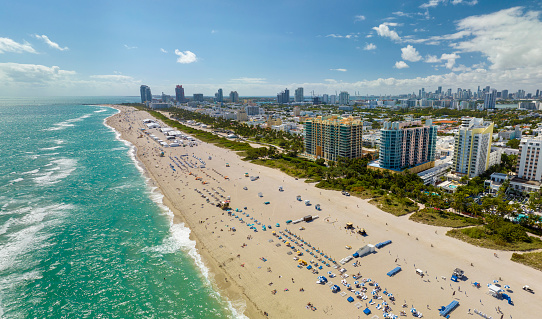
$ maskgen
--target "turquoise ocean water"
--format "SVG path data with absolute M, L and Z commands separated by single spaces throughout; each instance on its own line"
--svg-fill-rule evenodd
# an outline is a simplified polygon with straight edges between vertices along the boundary
M 145 178 L 135 162 L 132 148 L 118 139 L 115 132 L 104 125 L 104 119 L 118 111 L 109 108 L 86 104 L 137 102 L 137 97 L 72 97 L 68 98 L 0 99 L 0 318 L 232 318 L 238 316 L 232 306 L 211 289 L 207 276 L 207 272 L 195 249 L 195 243 L 189 240 L 189 230 L 181 225 L 172 225 L 170 212 L 161 205 L 161 195 L 149 187 Z

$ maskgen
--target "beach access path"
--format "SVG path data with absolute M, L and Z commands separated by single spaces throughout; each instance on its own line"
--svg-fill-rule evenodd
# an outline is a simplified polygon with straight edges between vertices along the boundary
M 202 142 L 193 147 L 162 147 L 139 129 L 144 127 L 142 119 L 153 118 L 146 112 L 123 106 L 114 106 L 122 112 L 109 118 L 107 123 L 121 133 L 123 138 L 136 146 L 138 158 L 144 166 L 148 175 L 164 195 L 164 203 L 175 213 L 174 223 L 184 222 L 191 230 L 191 237 L 214 277 L 212 282 L 218 290 L 236 305 L 250 318 L 265 318 L 264 312 L 271 318 L 350 318 L 365 317 L 362 311 L 371 298 L 372 286 L 367 294 L 369 299 L 349 303 L 346 298 L 356 296 L 343 286 L 337 269 L 325 266 L 316 274 L 304 267 L 299 269 L 293 258 L 298 249 L 305 254 L 299 257 L 309 262 L 318 259 L 303 250 L 307 245 L 291 250 L 271 232 L 287 229 L 337 262 L 367 244 L 374 244 L 388 240 L 393 242 L 375 253 L 349 262 L 343 266 L 349 276 L 346 281 L 353 285 L 352 275 L 360 273 L 364 279 L 370 278 L 395 296 L 395 306 L 385 297 L 375 303 L 389 302 L 394 314 L 408 310 L 413 306 L 427 318 L 438 318 L 438 308 L 458 299 L 460 306 L 450 314 L 452 318 L 469 318 L 467 311 L 476 309 L 495 318 L 500 318 L 499 307 L 506 318 L 536 318 L 542 311 L 542 304 L 537 293 L 542 292 L 542 272 L 510 261 L 511 252 L 497 252 L 473 246 L 444 235 L 447 229 L 413 222 L 406 217 L 395 217 L 354 196 L 347 197 L 336 191 L 322 190 L 273 169 L 256 165 L 242 160 L 235 152 Z M 494 280 L 511 287 L 510 295 L 514 305 L 487 295 L 487 284 Z M 244 219 L 244 223 L 208 202 L 216 202 L 220 195 L 231 198 L 231 208 L 244 211 L 235 214 Z M 326 275 L 329 270 L 338 276 L 328 280 L 340 286 L 345 295 L 332 292 L 329 286 L 316 284 L 317 276 Z M 285 221 L 297 219 L 307 215 L 320 215 L 314 222 L 286 226 Z M 468 279 L 455 283 L 449 279 L 454 268 L 463 268 Z M 344 228 L 348 221 L 355 225 L 366 229 L 368 236 L 364 237 Z M 264 232 L 258 224 L 256 233 L 246 225 L 255 221 L 274 227 Z M 385 274 L 398 266 L 403 270 L 391 278 Z M 532 294 L 520 289 L 525 284 L 530 285 L 536 293 Z M 312 202 L 310 207 L 295 199 L 297 195 Z M 382 319 L 382 312 L 376 309 L 376 304 L 367 306 Z M 205 164 L 205 168 L 195 168 L 200 158 Z M 423 278 L 415 273 L 417 268 L 427 273 Z M 254 181 L 245 177 L 245 173 L 260 178 Z M 164 137 L 158 129 L 151 129 L 154 135 Z M 481 282 L 481 288 L 472 287 L 471 282 Z M 177 163 L 190 164 L 183 169 L 176 167 Z M 315 210 L 316 203 L 321 205 L 322 211 Z M 305 307 L 310 302 L 316 310 Z M 361 309 L 354 307 L 360 301 Z M 401 308 L 405 301 L 408 308 Z M 283 185 L 283 193 L 277 189 Z M 359 266 L 351 265 L 359 260 Z

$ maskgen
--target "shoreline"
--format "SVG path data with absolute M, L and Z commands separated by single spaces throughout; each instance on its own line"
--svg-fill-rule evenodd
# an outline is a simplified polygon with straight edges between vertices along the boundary
M 256 306 L 243 292 L 241 287 L 237 285 L 231 285 L 219 284 L 218 278 L 223 279 L 227 277 L 229 282 L 234 282 L 226 272 L 222 271 L 220 267 L 196 237 L 190 226 L 188 221 L 183 215 L 181 211 L 164 193 L 157 179 L 147 167 L 140 157 L 137 145 L 134 144 L 115 127 L 111 122 L 114 117 L 121 114 L 123 111 L 114 105 L 106 105 L 115 109 L 119 112 L 104 119 L 104 125 L 114 131 L 117 139 L 130 148 L 129 153 L 135 165 L 145 179 L 151 192 L 159 194 L 161 198 L 157 203 L 163 210 L 168 209 L 171 213 L 171 225 L 182 223 L 190 232 L 189 239 L 195 243 L 195 253 L 201 257 L 203 265 L 198 265 L 197 256 L 192 256 L 190 251 L 185 252 L 192 258 L 194 263 L 199 269 L 202 275 L 208 282 L 221 299 L 230 306 L 235 318 L 255 318 L 263 312 L 257 310 Z M 207 268 L 207 274 L 204 273 L 203 267 Z M 242 303 L 241 307 L 233 305 Z M 243 315 L 246 311 L 247 315 Z
M 138 138 L 141 118 L 151 118 L 150 114 L 127 107 L 114 106 L 121 111 L 107 119 L 109 125 L 121 134 L 121 138 L 134 145 L 137 158 L 163 196 L 163 203 L 173 212 L 175 224 L 182 222 L 191 230 L 189 238 L 196 242 L 196 248 L 210 272 L 209 277 L 211 284 L 232 303 L 243 299 L 247 305 L 244 314 L 250 318 L 262 318 L 265 310 L 272 318 L 297 317 L 321 318 L 330 316 L 353 317 L 363 314 L 354 305 L 345 301 L 346 297 L 331 293 L 328 286 L 314 285 L 317 276 L 304 269 L 298 269 L 284 246 L 275 246 L 279 241 L 268 231 L 253 232 L 234 219 L 224 215 L 221 210 L 208 204 L 193 190 L 223 186 L 225 195 L 232 195 L 232 209 L 247 207 L 246 212 L 261 220 L 268 219 L 270 224 L 284 221 L 298 215 L 316 214 L 314 208 L 299 206 L 294 197 L 298 194 L 322 205 L 321 218 L 310 224 L 300 224 L 288 228 L 327 252 L 337 261 L 353 252 L 343 248 L 350 244 L 356 249 L 362 245 L 392 239 L 394 243 L 375 254 L 359 259 L 360 268 L 352 267 L 351 262 L 345 265 L 349 274 L 359 273 L 376 279 L 396 295 L 399 304 L 404 299 L 410 304 L 416 304 L 426 317 L 438 317 L 437 308 L 450 302 L 453 298 L 461 301 L 461 309 L 453 311 L 453 316 L 462 318 L 467 309 L 478 309 L 486 313 L 499 306 L 508 314 L 534 315 L 542 310 L 535 302 L 536 298 L 522 293 L 520 286 L 523 281 L 538 291 L 542 290 L 540 272 L 510 261 L 507 253 L 499 252 L 504 258 L 492 258 L 493 251 L 470 245 L 437 233 L 438 227 L 421 224 L 383 212 L 359 198 L 347 198 L 334 191 L 316 189 L 274 169 L 243 162 L 234 152 L 204 143 L 193 148 L 166 148 L 167 157 L 159 157 L 154 150 L 157 144 L 146 136 Z M 515 289 L 511 296 L 516 304 L 515 308 L 510 308 L 470 286 L 468 281 L 461 283 L 460 291 L 476 297 L 455 297 L 456 284 L 447 291 L 441 285 L 448 286 L 449 280 L 440 284 L 439 277 L 448 277 L 455 266 L 465 269 L 470 281 L 488 282 L 503 275 L 503 284 L 510 284 Z M 196 174 L 203 173 L 213 179 L 206 185 L 185 174 L 171 171 L 168 154 L 194 153 L 201 158 L 213 155 L 205 171 L 193 169 Z M 346 232 L 342 226 L 348 220 L 367 229 L 369 237 L 362 237 Z M 429 272 L 427 281 L 412 273 L 412 264 Z M 397 277 L 386 278 L 385 272 L 398 265 L 404 269 Z M 250 182 L 242 176 L 244 171 L 261 177 L 261 181 Z M 114 122 L 127 114 L 135 115 L 131 122 Z M 209 169 L 230 175 L 230 180 L 222 180 Z M 262 192 L 271 205 L 263 205 L 257 192 Z M 219 228 L 233 226 L 239 229 L 235 234 Z M 310 312 L 304 308 L 309 301 L 318 309 Z M 285 185 L 285 192 L 279 194 L 276 190 L 277 185 Z M 400 305 L 393 305 L 394 314 L 398 314 L 401 309 Z M 336 269 L 324 268 L 325 273 L 329 270 L 338 273 Z M 280 291 L 275 295 L 270 293 L 271 289 Z M 232 165 L 228 168 L 223 167 L 226 162 Z M 373 313 L 377 311 L 373 306 L 369 306 Z M 307 230 L 296 230 L 300 225 Z M 249 190 L 240 190 L 246 184 Z M 334 278 L 336 285 L 341 278 Z

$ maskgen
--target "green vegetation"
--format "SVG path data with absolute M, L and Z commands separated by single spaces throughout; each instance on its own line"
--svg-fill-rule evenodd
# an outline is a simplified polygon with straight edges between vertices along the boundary
M 505 144 L 508 146 L 508 147 L 516 149 L 519 149 L 519 146 L 521 141 L 518 139 L 512 139 L 510 140 Z
M 520 225 L 511 223 L 496 215 L 486 215 L 486 225 L 460 229 L 454 229 L 447 232 L 447 235 L 475 245 L 490 249 L 509 250 L 524 251 L 542 248 L 542 241 L 537 237 L 532 237 L 528 235 L 524 228 Z
M 285 156 L 281 156 L 280 158 L 272 159 L 256 159 L 251 162 L 253 163 L 264 166 L 278 169 L 287 174 L 294 177 L 301 178 L 307 178 L 309 183 L 310 182 L 320 181 L 321 172 L 326 168 L 313 162 L 304 159 L 296 158 Z
M 418 205 L 413 201 L 405 197 L 398 197 L 391 194 L 384 194 L 386 195 L 376 197 L 368 202 L 372 204 L 383 210 L 396 216 L 400 216 L 408 214 L 414 212 L 418 209 Z
M 542 271 L 542 252 L 531 252 L 529 253 L 523 253 L 521 254 L 517 253 L 513 253 L 511 260 L 531 267 Z
M 435 226 L 446 227 L 451 227 L 456 228 L 477 225 L 481 224 L 483 220 L 470 217 L 467 217 L 443 210 L 439 210 L 431 208 L 425 208 L 411 215 L 409 219 L 417 222 L 431 225 Z

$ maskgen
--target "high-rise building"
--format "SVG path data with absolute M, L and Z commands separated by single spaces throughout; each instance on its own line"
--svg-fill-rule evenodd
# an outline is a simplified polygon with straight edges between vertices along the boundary
M 217 93 L 215 93 L 215 102 L 221 103 L 222 101 L 223 103 L 223 92 L 222 88 L 219 88 Z
M 519 147 L 519 158 L 517 162 L 516 170 L 518 177 L 527 180 L 542 181 L 542 165 L 537 165 L 542 162 L 542 137 L 538 136 L 539 137 L 526 138 L 522 138 Z
M 248 116 L 252 116 L 259 115 L 259 106 L 251 105 L 250 105 L 246 107 L 246 112 Z
M 329 98 L 329 104 L 337 104 L 337 95 L 330 95 Z
M 324 117 L 320 116 L 308 119 L 304 124 L 304 132 L 305 136 L 304 140 L 306 152 L 313 156 L 335 161 L 340 157 L 349 158 L 357 158 L 362 157 L 362 130 L 363 122 L 361 119 L 352 117 L 344 118 L 333 116 Z
M 237 121 L 248 121 L 248 117 L 247 113 L 245 109 L 242 108 L 237 111 Z
M 485 93 L 484 104 L 484 109 L 495 109 L 496 105 L 496 101 L 497 91 L 494 89 L 492 89 L 491 92 L 487 93 Z
M 502 90 L 502 91 L 501 95 L 503 99 L 508 99 L 509 97 L 509 95 L 508 90 Z
M 199 102 L 203 102 L 204 101 L 203 94 L 193 94 L 193 101 Z
M 295 117 L 299 117 L 300 116 L 301 108 L 300 106 L 295 106 L 293 110 L 293 114 Z
M 345 91 L 341 91 L 339 95 L 339 104 L 344 105 L 348 105 L 349 103 L 349 93 Z
M 524 99 L 525 97 L 525 91 L 520 89 L 517 93 L 516 96 L 517 99 Z
M 462 125 L 459 129 L 459 133 L 455 137 L 455 147 L 453 159 L 453 172 L 469 176 L 470 178 L 475 177 L 487 170 L 489 166 L 489 158 L 491 147 L 493 128 L 493 123 L 488 121 L 484 122 L 482 118 L 476 118 L 464 117 L 462 120 Z
M 237 92 L 238 91 L 231 91 L 230 94 L 230 99 L 232 103 L 238 103 L 239 101 L 239 96 Z
M 146 85 L 141 85 L 140 90 L 141 99 L 141 103 L 144 103 L 148 101 L 152 101 L 152 96 L 150 87 Z
M 277 94 L 277 103 L 280 104 L 288 104 L 290 101 L 289 91 L 290 90 L 286 89 L 280 93 Z
M 329 95 L 327 94 L 323 94 L 322 97 L 322 103 L 327 104 L 329 103 Z
M 300 87 L 295 90 L 294 102 L 303 102 L 304 100 L 304 89 L 301 87 Z
M 183 85 L 177 85 L 175 89 L 176 99 L 177 102 L 181 103 L 185 103 L 186 101 L 185 97 L 184 88 L 181 86 Z
M 434 167 L 436 143 L 437 137 L 437 126 L 432 125 L 432 120 L 427 120 L 425 126 L 420 119 L 415 121 L 397 122 L 385 122 L 380 132 L 379 167 L 399 171 L 409 168 L 420 166 L 420 171 Z

